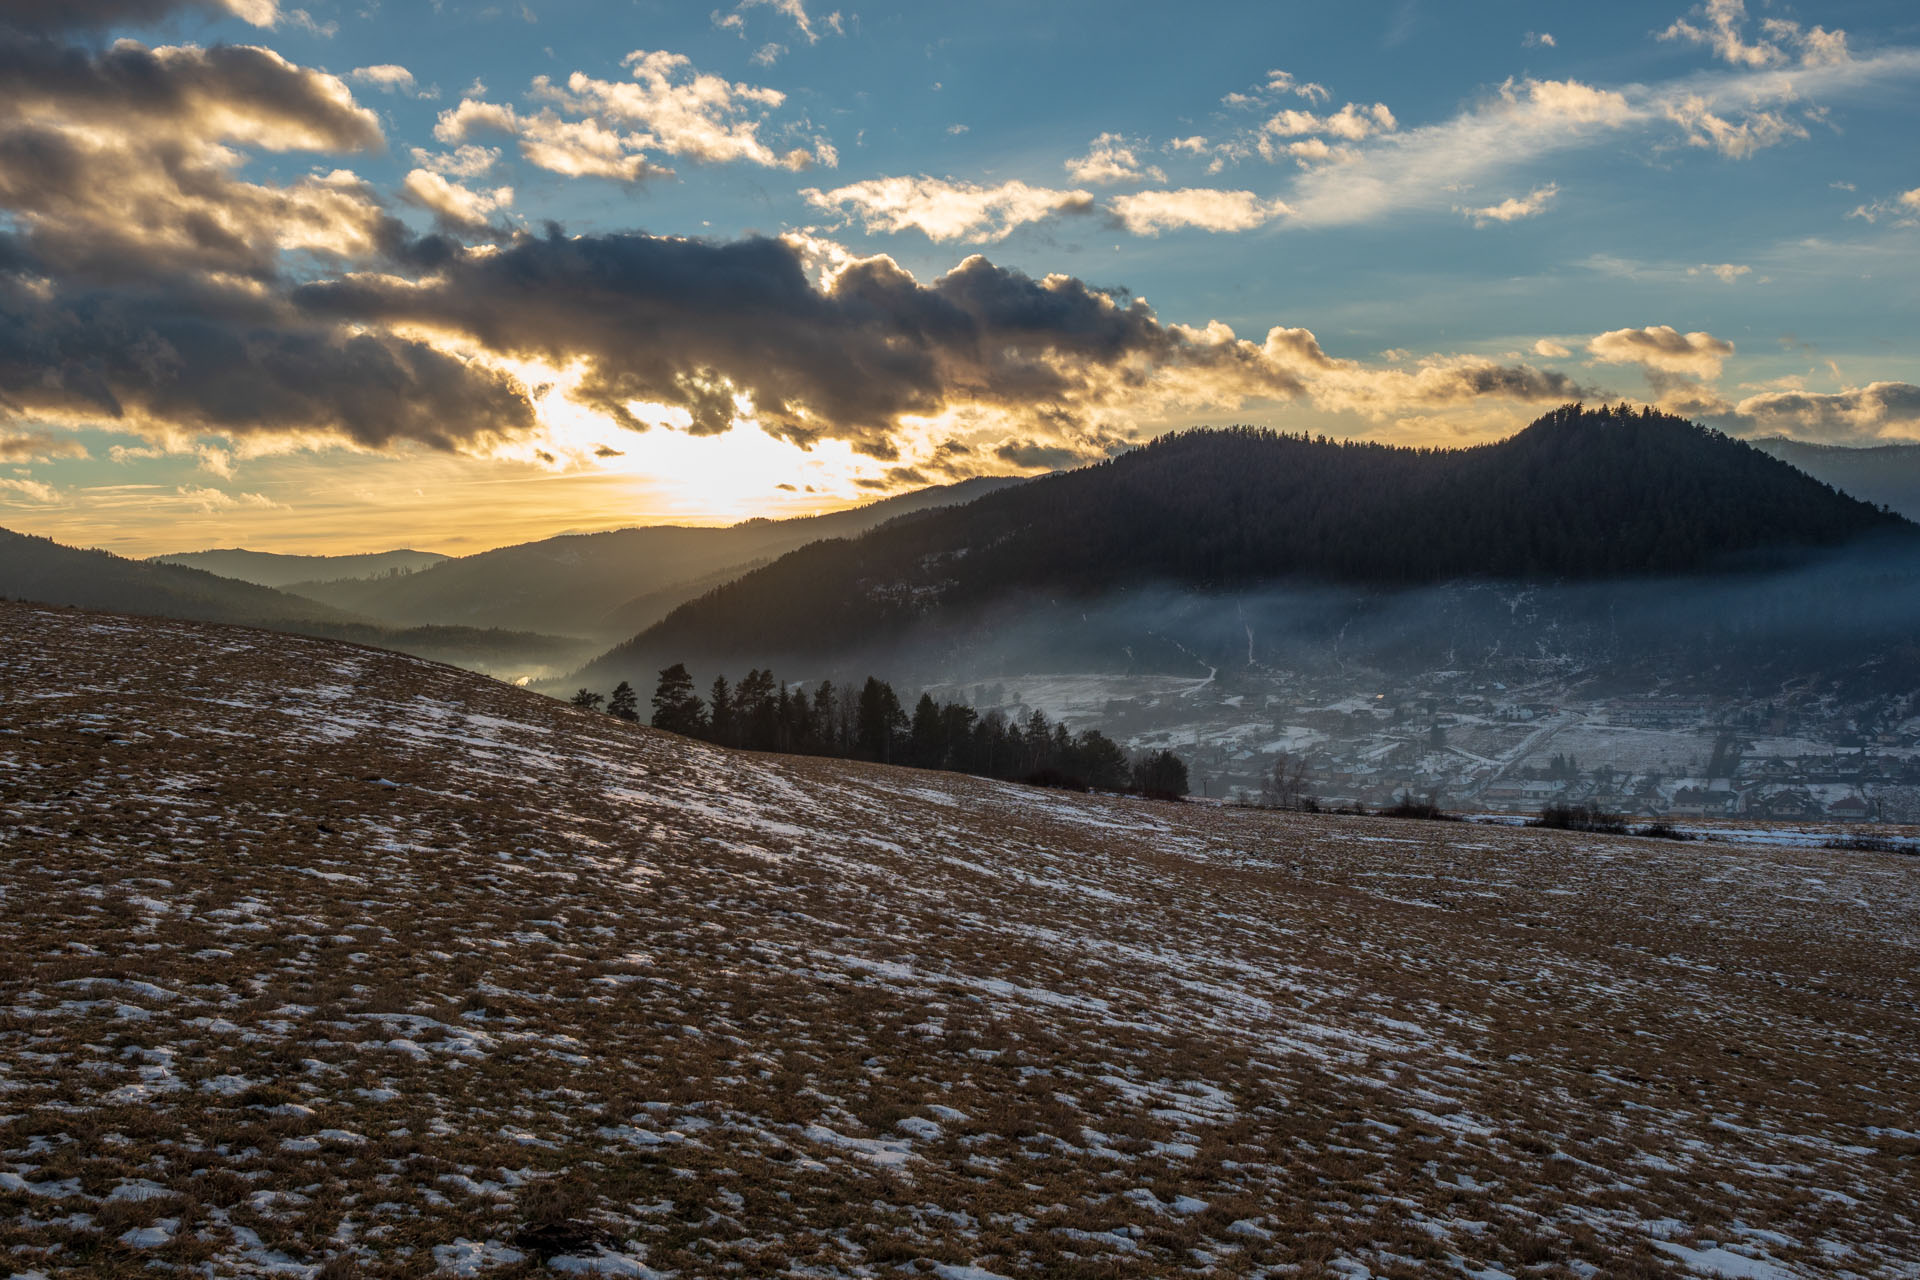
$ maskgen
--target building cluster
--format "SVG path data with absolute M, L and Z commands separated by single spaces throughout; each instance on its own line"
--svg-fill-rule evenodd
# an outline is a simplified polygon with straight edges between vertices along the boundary
M 1194 795 L 1253 800 L 1272 796 L 1276 767 L 1323 807 L 1383 807 L 1408 796 L 1458 810 L 1532 815 L 1552 804 L 1584 804 L 1636 818 L 1828 823 L 1920 822 L 1920 694 L 1845 697 L 1840 691 L 1792 688 L 1764 696 L 1689 691 L 1610 692 L 1564 677 L 1515 682 L 1458 672 L 1436 672 L 1359 692 L 1341 678 L 1265 673 L 1155 683 L 1114 676 L 1095 698 L 1083 677 L 1065 694 L 1037 677 L 996 687 L 1012 710 L 1033 703 L 1079 727 L 1095 725 L 1133 747 L 1172 746 L 1191 766 Z

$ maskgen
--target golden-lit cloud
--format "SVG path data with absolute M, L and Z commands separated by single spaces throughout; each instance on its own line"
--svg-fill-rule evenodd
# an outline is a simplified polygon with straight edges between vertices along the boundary
M 1189 188 L 1176 190 L 1140 192 L 1116 197 L 1108 202 L 1108 207 L 1124 228 L 1135 234 L 1153 236 L 1164 230 L 1191 228 L 1218 232 L 1247 231 L 1289 214 L 1286 203 L 1277 199 L 1262 199 L 1250 191 Z
M 1558 185 L 1550 183 L 1534 189 L 1523 197 L 1510 197 L 1493 205 L 1466 208 L 1461 211 L 1479 226 L 1484 226 L 1494 222 L 1507 223 L 1536 216 L 1546 210 L 1558 194 Z
M 612 82 L 575 71 L 561 84 L 545 76 L 535 77 L 528 96 L 546 106 L 532 113 L 470 97 L 440 115 L 433 133 L 442 143 L 457 144 L 489 131 L 517 137 L 524 160 L 565 176 L 591 176 L 633 181 L 673 172 L 651 159 L 657 155 L 714 164 L 737 162 L 795 171 L 837 164 L 837 152 L 821 138 L 808 145 L 770 145 L 764 138 L 768 113 L 785 103 L 784 93 L 696 71 L 685 54 L 640 50 L 622 59 L 632 79 Z
M 1740 400 L 1735 411 L 1756 430 L 1789 431 L 1802 438 L 1851 443 L 1884 439 L 1920 439 L 1920 386 L 1905 382 L 1880 381 L 1827 394 L 1797 390 L 1760 393 Z
M 920 231 L 936 242 L 992 243 L 1003 239 L 1018 227 L 1063 213 L 1084 213 L 1093 208 L 1093 197 L 1085 191 L 1038 188 L 1016 180 L 989 186 L 922 176 L 871 179 L 827 191 L 812 187 L 799 193 L 817 208 L 858 218 L 869 232 Z
M 411 202 L 433 213 L 442 223 L 457 229 L 485 228 L 492 218 L 512 204 L 514 193 L 511 187 L 503 186 L 483 191 L 470 189 L 427 169 L 414 169 L 407 174 L 402 187 L 402 195 Z
M 1139 155 L 1144 145 L 1116 133 L 1108 132 L 1097 135 L 1086 154 L 1065 161 L 1065 169 L 1073 182 L 1085 184 L 1163 182 L 1167 179 L 1163 170 L 1142 160 Z
M 1587 343 L 1587 351 L 1597 360 L 1608 363 L 1641 365 L 1647 369 L 1711 379 L 1719 375 L 1723 362 L 1735 352 L 1734 344 L 1701 330 L 1683 334 L 1669 326 L 1659 325 L 1640 328 L 1624 328 L 1600 334 Z

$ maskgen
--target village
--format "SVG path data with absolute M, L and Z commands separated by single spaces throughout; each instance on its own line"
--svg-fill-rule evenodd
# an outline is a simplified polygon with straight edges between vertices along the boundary
M 1763 697 L 1711 695 L 1679 687 L 1608 696 L 1563 673 L 1516 681 L 1478 672 L 1434 671 L 1356 691 L 1351 677 L 1224 669 L 1202 678 L 1094 675 L 1006 677 L 962 687 L 978 709 L 1016 715 L 1037 707 L 1075 729 L 1097 727 L 1136 750 L 1171 747 L 1188 762 L 1195 796 L 1247 802 L 1273 799 L 1276 769 L 1294 780 L 1290 800 L 1331 808 L 1381 808 L 1408 797 L 1456 811 L 1532 816 L 1551 804 L 1581 804 L 1632 818 L 1840 823 L 1920 822 L 1920 693 L 1849 701 L 1833 688 L 1790 686 Z

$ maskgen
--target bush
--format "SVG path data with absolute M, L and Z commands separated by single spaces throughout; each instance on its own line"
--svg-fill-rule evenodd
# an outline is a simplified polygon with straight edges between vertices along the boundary
M 1457 817 L 1441 808 L 1435 799 L 1417 800 L 1408 792 L 1392 805 L 1379 811 L 1379 817 L 1441 821 L 1458 821 Z
M 1854 851 L 1911 854 L 1919 851 L 1891 837 L 1855 834 L 1831 838 L 1824 842 L 1824 848 Z
M 1663 821 L 1659 821 L 1641 828 L 1633 833 L 1641 837 L 1661 839 L 1672 841 L 1686 842 L 1698 839 L 1694 834 L 1680 830 Z
M 1620 815 L 1608 813 L 1594 806 L 1584 804 L 1574 805 L 1561 803 L 1548 805 L 1537 818 L 1527 823 L 1529 827 L 1556 829 L 1605 834 L 1629 834 L 1629 827 Z

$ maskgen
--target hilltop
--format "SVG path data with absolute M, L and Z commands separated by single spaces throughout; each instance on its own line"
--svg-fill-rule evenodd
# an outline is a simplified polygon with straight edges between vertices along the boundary
M 585 655 L 577 641 L 545 635 L 456 626 L 392 627 L 305 597 L 172 563 L 130 560 L 105 551 L 69 547 L 46 538 L 0 529 L 0 597 L 183 619 L 244 624 L 373 644 L 478 668 L 514 674 L 538 673 L 578 661 Z
M 1414 449 L 1242 429 L 1198 430 L 1167 437 L 1107 462 L 887 525 L 861 537 L 813 544 L 688 603 L 580 673 L 587 682 L 642 676 L 670 661 L 756 663 L 779 657 L 818 658 L 899 641 L 913 632 L 952 634 L 1009 599 L 1093 603 L 1105 593 L 1150 588 L 1212 593 L 1257 586 L 1333 584 L 1395 590 L 1456 580 L 1593 581 L 1680 575 L 1790 562 L 1796 553 L 1857 543 L 1876 535 L 1913 545 L 1914 526 L 1840 492 L 1741 442 L 1667 414 L 1573 407 L 1551 413 L 1508 440 L 1464 450 Z
M 1920 1249 L 1914 1097 L 1920 1096 L 1920 861 L 1873 853 L 1694 846 L 1568 833 L 1286 815 L 1049 793 L 959 776 L 726 751 L 593 715 L 469 674 L 390 653 L 268 632 L 0 604 L 0 856 L 7 870 L 0 906 L 0 1241 L 13 1267 L 50 1274 L 145 1274 L 156 1265 L 224 1275 L 618 1274 L 996 1277 L 1323 1274 L 1902 1274 Z
M 303 582 L 362 579 L 414 572 L 449 559 L 443 554 L 406 549 L 364 554 L 332 555 L 299 555 L 231 548 L 166 554 L 148 557 L 149 561 L 202 569 L 220 576 L 279 589 Z

